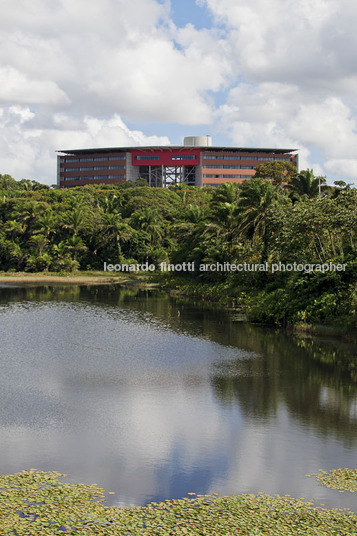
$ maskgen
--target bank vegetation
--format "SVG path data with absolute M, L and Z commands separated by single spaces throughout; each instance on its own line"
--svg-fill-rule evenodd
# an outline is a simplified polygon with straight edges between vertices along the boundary
M 216 188 L 198 188 L 180 185 L 164 189 L 149 188 L 141 179 L 138 184 L 124 183 L 115 186 L 97 185 L 64 189 L 54 189 L 29 180 L 16 181 L 8 175 L 0 175 L 0 270 L 8 274 L 17 272 L 66 274 L 78 271 L 102 271 L 104 263 L 123 264 L 153 264 L 157 268 L 164 262 L 172 264 L 194 263 L 195 271 L 163 273 L 156 269 L 151 278 L 177 292 L 221 301 L 236 307 L 255 321 L 286 326 L 336 326 L 349 331 L 356 329 L 357 285 L 357 190 L 340 181 L 328 187 L 322 178 L 315 178 L 311 170 L 305 170 L 284 181 L 282 175 L 269 180 L 261 176 L 240 184 L 223 184 Z M 274 264 L 289 265 L 345 265 L 343 270 L 282 270 L 202 271 L 200 265 L 224 265 L 224 263 L 270 266 Z

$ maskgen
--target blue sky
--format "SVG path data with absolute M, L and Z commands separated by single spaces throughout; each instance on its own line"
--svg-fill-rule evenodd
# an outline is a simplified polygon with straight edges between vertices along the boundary
M 357 70 L 354 52 L 357 48 L 357 5 L 349 0 L 315 0 L 311 3 L 304 0 L 207 0 L 130 0 L 36 0 L 35 8 L 32 0 L 2 0 L 0 11 L 0 173 L 8 173 L 18 179 L 33 178 L 52 185 L 56 177 L 56 151 L 61 149 L 114 146 L 180 144 L 184 136 L 212 134 L 213 144 L 244 147 L 270 147 L 299 148 L 301 169 L 312 168 L 330 181 L 344 179 L 353 183 L 357 177 L 357 112 L 355 104 L 357 89 Z
M 200 6 L 193 0 L 171 0 L 171 9 L 170 13 L 173 21 L 177 26 L 182 27 L 190 23 L 194 25 L 198 29 L 212 27 L 213 21 L 212 12 L 208 10 L 206 6 Z

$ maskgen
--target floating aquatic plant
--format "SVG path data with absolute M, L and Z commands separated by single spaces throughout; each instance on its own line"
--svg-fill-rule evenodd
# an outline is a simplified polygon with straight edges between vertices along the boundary
M 200 495 L 191 494 L 183 499 L 152 503 L 145 507 L 134 507 L 120 508 L 103 506 L 104 490 L 94 485 L 72 484 L 59 482 L 59 477 L 66 476 L 56 472 L 44 472 L 32 470 L 0 477 L 0 535 L 35 536 L 89 536 L 93 535 L 108 536 L 261 536 L 297 536 L 301 535 L 320 536 L 351 536 L 357 534 L 357 515 L 348 511 L 326 509 L 317 507 L 311 502 L 286 496 L 275 496 L 246 494 L 238 496 Z
M 329 471 L 320 470 L 320 472 L 315 474 L 315 473 L 306 476 L 316 476 L 317 480 L 323 485 L 327 487 L 337 489 L 342 492 L 344 491 L 357 492 L 357 469 L 341 468 Z

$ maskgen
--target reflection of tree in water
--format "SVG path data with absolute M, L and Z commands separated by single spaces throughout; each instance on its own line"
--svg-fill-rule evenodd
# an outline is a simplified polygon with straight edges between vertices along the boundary
M 33 283 L 28 285 L 20 286 L 5 285 L 0 287 L 0 305 L 7 305 L 11 303 L 22 302 L 35 302 L 66 301 L 77 302 L 80 294 L 80 287 L 76 285 L 66 285 L 40 284 Z
M 324 433 L 336 432 L 350 442 L 357 438 L 357 386 L 355 365 L 356 361 L 356 346 L 332 340 L 321 340 L 314 337 L 295 336 L 280 332 L 246 324 L 238 327 L 240 347 L 255 353 L 250 356 L 215 365 L 212 377 L 212 383 L 215 393 L 219 400 L 225 404 L 238 403 L 244 414 L 267 419 L 276 414 L 279 405 L 284 404 L 291 414 L 308 426 L 312 425 Z
M 27 287 L 3 287 L 0 293 L 0 306 L 6 306 L 10 303 L 28 301 L 38 305 L 42 302 L 61 302 L 89 304 L 105 308 L 109 316 L 119 310 L 136 312 L 141 320 L 179 333 L 208 339 L 219 344 L 237 349 L 237 359 L 229 361 L 217 361 L 212 370 L 212 384 L 217 398 L 224 404 L 238 403 L 245 414 L 265 419 L 274 416 L 281 404 L 285 404 L 289 412 L 305 424 L 317 426 L 324 433 L 336 431 L 349 441 L 357 438 L 357 361 L 356 346 L 338 341 L 290 334 L 277 330 L 244 323 L 231 322 L 227 314 L 221 309 L 176 298 L 171 298 L 166 292 L 145 290 L 133 287 L 121 288 L 116 285 L 81 286 L 42 285 Z

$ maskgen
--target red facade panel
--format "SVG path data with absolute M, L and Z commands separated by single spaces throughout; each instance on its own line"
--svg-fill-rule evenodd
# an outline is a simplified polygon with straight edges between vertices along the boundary
M 188 166 L 200 165 L 200 157 L 201 149 L 192 149 L 188 148 L 178 149 L 164 148 L 162 149 L 131 149 L 132 159 L 132 165 L 135 166 L 155 165 L 178 166 L 183 165 Z

